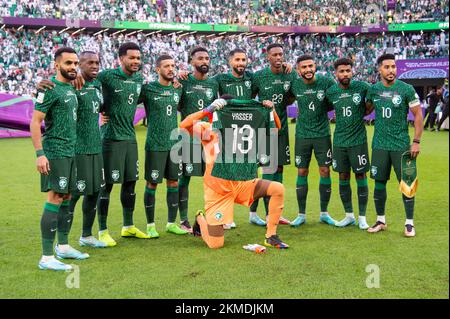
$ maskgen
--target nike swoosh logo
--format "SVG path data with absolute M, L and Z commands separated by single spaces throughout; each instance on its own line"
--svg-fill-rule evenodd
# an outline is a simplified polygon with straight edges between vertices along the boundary
M 184 202 L 188 200 L 186 199 L 181 199 L 180 202 Z
M 103 187 L 107 184 L 103 183 L 105 184 L 101 184 L 100 187 Z M 107 198 L 102 198 L 105 199 Z
M 326 162 L 324 163 L 326 164 L 330 164 L 332 162 L 330 161 Z
M 174 207 L 178 206 L 178 204 L 173 204 L 170 206 Z
M 335 104 L 339 102 L 340 101 L 334 101 L 331 103 Z
M 69 100 L 64 100 L 65 103 L 69 102 L 71 99 L 67 99 Z
M 87 94 L 89 92 L 81 92 L 80 95 L 82 96 Z
M 375 99 L 372 101 L 376 102 L 382 100 L 380 99 Z
M 302 94 L 298 95 L 295 96 L 300 97 L 304 95 Z
M 233 85 L 234 84 L 226 84 L 226 87 L 229 87 Z
M 358 171 L 359 171 L 365 168 L 363 167 L 355 169 Z
M 192 91 L 186 91 L 186 94 L 190 94 L 194 92 Z
M 158 100 L 162 98 L 163 97 L 155 97 L 154 100 Z
M 54 228 L 56 229 L 51 229 L 51 232 L 54 232 L 58 229 Z
M 124 89 L 119 90 L 115 89 L 114 93 L 115 92 L 116 93 L 124 91 L 122 90 Z
M 268 90 L 272 88 L 273 87 L 265 87 L 265 90 Z

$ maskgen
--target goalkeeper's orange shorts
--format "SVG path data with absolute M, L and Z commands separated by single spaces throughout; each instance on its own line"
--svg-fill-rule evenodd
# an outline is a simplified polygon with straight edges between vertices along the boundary
M 253 195 L 258 179 L 255 179 L 247 181 L 232 181 L 205 175 L 204 186 L 205 214 L 207 223 L 210 225 L 220 225 L 232 223 L 234 218 L 234 204 L 238 204 L 249 207 L 253 202 Z

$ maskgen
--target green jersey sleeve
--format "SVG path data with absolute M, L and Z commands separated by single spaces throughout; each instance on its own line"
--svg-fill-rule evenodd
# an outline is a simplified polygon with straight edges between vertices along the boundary
M 43 113 L 47 113 L 55 102 L 56 100 L 55 96 L 52 91 L 53 90 L 47 90 L 45 91 L 39 91 L 37 97 L 35 106 L 35 110 L 39 111 Z

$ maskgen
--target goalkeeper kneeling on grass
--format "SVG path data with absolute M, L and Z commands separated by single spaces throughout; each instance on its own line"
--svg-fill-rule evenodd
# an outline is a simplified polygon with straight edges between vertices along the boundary
M 273 107 L 273 103 L 269 101 L 258 102 L 254 100 L 237 100 L 229 98 L 226 100 L 222 98 L 216 100 L 208 107 L 198 112 L 191 114 L 180 123 L 180 128 L 187 130 L 189 134 L 200 138 L 204 147 L 206 167 L 204 178 L 204 188 L 205 212 L 198 210 L 193 228 L 194 235 L 201 236 L 209 248 L 221 248 L 224 244 L 224 229 L 222 225 L 233 222 L 233 207 L 235 203 L 249 207 L 255 199 L 270 196 L 268 222 L 264 245 L 281 249 L 290 247 L 277 236 L 277 227 L 284 205 L 284 187 L 281 183 L 257 178 L 257 167 L 258 163 L 248 160 L 248 156 L 257 144 L 255 130 L 260 129 L 281 128 L 280 121 Z M 259 163 L 267 162 L 267 156 L 263 154 L 258 154 Z M 225 134 L 225 129 L 232 130 L 233 134 Z M 219 134 L 225 138 L 220 144 Z M 209 122 L 200 121 L 208 116 Z M 234 141 L 225 141 L 227 137 L 232 138 Z M 241 156 L 241 161 L 237 160 Z M 242 157 L 247 160 L 242 161 Z

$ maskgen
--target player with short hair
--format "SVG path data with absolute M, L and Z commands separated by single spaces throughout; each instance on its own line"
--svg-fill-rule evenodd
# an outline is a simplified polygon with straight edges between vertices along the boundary
M 357 186 L 359 213 L 358 223 L 360 229 L 365 229 L 369 228 L 366 219 L 366 211 L 368 200 L 368 186 L 366 173 L 370 168 L 367 140 L 364 117 L 369 110 L 366 106 L 366 96 L 370 85 L 365 82 L 353 80 L 353 61 L 347 58 L 340 58 L 334 62 L 335 73 L 338 83 L 335 84 L 326 91 L 326 99 L 328 104 L 333 107 L 335 111 L 336 125 L 333 137 L 333 160 L 332 164 L 334 171 L 339 172 L 339 187 L 340 197 L 343 204 L 346 215 L 344 219 L 336 223 L 336 226 L 343 227 L 356 224 L 352 202 L 352 193 L 350 184 L 351 170 L 354 172 Z
M 187 76 L 186 80 L 180 80 L 182 87 L 182 93 L 179 108 L 182 120 L 191 114 L 199 111 L 211 104 L 218 96 L 219 87 L 217 82 L 208 76 L 210 65 L 210 58 L 208 50 L 202 47 L 196 47 L 190 53 L 189 61 L 193 68 L 193 72 Z M 188 220 L 189 184 L 192 176 L 204 176 L 205 165 L 202 153 L 201 141 L 190 137 L 189 143 L 183 145 L 183 174 L 179 181 L 179 200 L 180 222 L 180 227 L 188 232 L 192 232 L 192 228 Z
M 141 96 L 143 102 L 145 107 L 148 124 L 145 148 L 146 153 L 145 168 L 145 174 L 146 184 L 144 198 L 144 204 L 147 217 L 147 235 L 151 238 L 158 238 L 159 234 L 156 229 L 154 221 L 155 203 L 155 197 L 157 186 L 165 178 L 167 182 L 167 195 L 166 199 L 168 208 L 168 222 L 166 226 L 166 231 L 172 233 L 181 235 L 189 232 L 180 228 L 175 222 L 178 210 L 179 195 L 178 186 L 178 180 L 181 176 L 182 172 L 182 162 L 174 162 L 171 156 L 171 149 L 176 144 L 177 140 L 171 135 L 175 129 L 178 133 L 177 112 L 178 106 L 182 92 L 182 87 L 174 88 L 173 81 L 175 74 L 175 62 L 172 56 L 164 54 L 156 59 L 156 70 L 159 76 L 158 81 L 144 85 Z
M 302 55 L 297 60 L 297 71 L 300 76 L 292 85 L 292 92 L 295 96 L 298 104 L 299 114 L 296 123 L 296 130 L 295 163 L 298 170 L 297 183 L 297 198 L 299 209 L 299 214 L 294 221 L 290 222 L 292 226 L 297 227 L 306 222 L 306 203 L 308 191 L 308 184 L 309 166 L 313 150 L 318 163 L 320 178 L 319 188 L 320 200 L 320 221 L 333 226 L 336 222 L 331 218 L 328 212 L 328 206 L 331 195 L 331 184 L 330 171 L 329 167 L 332 162 L 332 155 L 331 136 L 328 115 L 328 106 L 325 99 L 325 93 L 335 82 L 330 78 L 316 74 L 316 64 L 312 55 Z
M 75 149 L 75 159 L 77 170 L 76 190 L 72 194 L 69 207 L 70 227 L 71 227 L 76 204 L 80 197 L 84 195 L 82 207 L 83 215 L 83 222 L 82 235 L 79 240 L 80 246 L 100 247 L 98 248 L 106 247 L 106 244 L 96 239 L 92 234 L 92 227 L 95 219 L 97 202 L 101 186 L 104 185 L 104 177 L 103 160 L 101 152 L 102 145 L 99 124 L 99 111 L 100 107 L 103 103 L 103 98 L 101 90 L 101 84 L 96 79 L 99 69 L 99 58 L 97 53 L 90 51 L 85 51 L 79 54 L 80 61 L 79 66 L 82 76 L 85 81 L 82 89 L 76 91 L 78 101 L 77 122 L 77 137 Z M 53 90 L 55 85 L 52 81 L 44 80 L 39 83 L 38 88 Z
M 219 84 L 219 94 L 222 95 L 227 94 L 233 96 L 238 99 L 252 99 L 253 94 L 252 91 L 252 78 L 253 74 L 247 70 L 248 62 L 247 53 L 243 49 L 237 48 L 229 52 L 228 59 L 230 68 L 230 72 L 215 75 L 213 78 Z
M 275 123 L 277 128 L 281 127 L 278 117 L 275 112 L 269 109 L 264 109 L 262 105 L 273 107 L 273 103 L 266 101 L 262 103 L 251 100 L 231 100 L 217 99 L 208 108 L 190 115 L 181 122 L 180 127 L 189 131 L 190 135 L 197 134 L 201 137 L 204 146 L 206 158 L 206 171 L 204 177 L 205 214 L 200 210 L 196 215 L 196 220 L 193 228 L 194 234 L 201 235 L 206 244 L 211 248 L 221 248 L 224 244 L 224 231 L 223 224 L 233 221 L 233 209 L 234 203 L 249 206 L 256 197 L 271 196 L 265 245 L 282 249 L 290 247 L 278 237 L 276 232 L 278 223 L 284 204 L 284 188 L 281 183 L 257 179 L 257 162 L 250 159 L 249 154 L 256 155 L 259 163 L 267 163 L 268 156 L 256 150 L 256 138 L 255 129 L 262 128 L 274 127 Z M 213 132 L 210 123 L 199 121 L 207 115 L 213 122 L 213 127 L 225 136 L 225 141 L 220 142 L 218 132 Z
M 289 133 L 287 118 L 287 106 L 293 103 L 295 100 L 290 92 L 291 85 L 297 77 L 296 72 L 286 73 L 284 65 L 284 52 L 283 45 L 276 43 L 272 43 L 266 49 L 269 66 L 255 73 L 252 79 L 252 86 L 253 96 L 257 95 L 259 100 L 269 100 L 273 102 L 282 126 L 278 133 L 278 139 L 277 158 L 277 171 L 273 174 L 263 174 L 262 178 L 266 180 L 271 180 L 283 183 L 283 165 L 290 165 L 290 156 Z M 251 206 L 249 216 L 250 223 L 262 226 L 266 226 L 266 222 L 257 215 L 258 200 L 255 200 Z M 268 206 L 270 198 L 265 197 L 264 201 L 267 217 L 268 211 Z M 290 223 L 286 218 L 280 217 L 280 224 L 288 224 Z
M 423 117 L 419 97 L 411 85 L 396 79 L 397 71 L 394 54 L 384 54 L 377 58 L 378 69 L 381 79 L 368 90 L 367 100 L 371 109 L 375 109 L 375 129 L 372 144 L 371 178 L 375 180 L 374 200 L 377 214 L 377 222 L 367 232 L 374 233 L 387 229 L 385 214 L 385 206 L 387 197 L 386 186 L 387 182 L 390 178 L 391 167 L 393 166 L 399 183 L 402 179 L 402 159 L 406 156 L 405 152 L 409 152 L 408 161 L 414 160 L 420 153 L 420 141 L 423 130 Z M 406 217 L 404 233 L 405 237 L 414 237 L 416 233 L 413 220 L 415 199 L 414 194 L 408 196 L 402 194 Z M 407 115 L 410 110 L 414 116 L 414 124 L 415 130 L 413 143 L 410 144 Z
M 30 129 L 33 145 L 36 151 L 37 159 L 37 169 L 41 175 L 41 192 L 47 192 L 47 199 L 41 219 L 41 230 L 43 254 L 38 265 L 40 269 L 57 270 L 71 270 L 72 266 L 63 263 L 54 258 L 53 245 L 56 232 L 58 236 L 58 243 L 55 247 L 56 256 L 60 258 L 85 259 L 89 257 L 87 253 L 82 253 L 71 247 L 68 243 L 71 219 L 69 215 L 69 204 L 71 193 L 76 187 L 75 147 L 76 141 L 76 128 L 78 101 L 75 91 L 70 82 L 76 78 L 79 60 L 76 51 L 70 48 L 64 47 L 57 50 L 54 56 L 56 75 L 52 80 L 56 87 L 52 90 L 38 92 L 37 101 L 30 125 Z M 45 120 L 45 132 L 41 141 L 41 122 Z
M 110 246 L 116 246 L 116 242 L 110 235 L 107 228 L 107 219 L 111 192 L 114 184 L 122 184 L 120 197 L 123 211 L 123 226 L 121 232 L 121 237 L 151 238 L 134 226 L 133 217 L 136 196 L 135 191 L 136 182 L 139 178 L 139 167 L 137 141 L 133 122 L 143 82 L 143 78 L 139 71 L 141 63 L 141 53 L 138 45 L 129 41 L 119 46 L 119 56 L 120 64 L 119 68 L 103 70 L 99 73 L 97 79 L 101 82 L 104 102 L 101 112 L 105 112 L 106 116 L 109 116 L 109 121 L 102 126 L 103 140 L 102 148 L 104 164 L 106 186 L 101 191 L 98 204 L 99 234 L 99 240 Z

